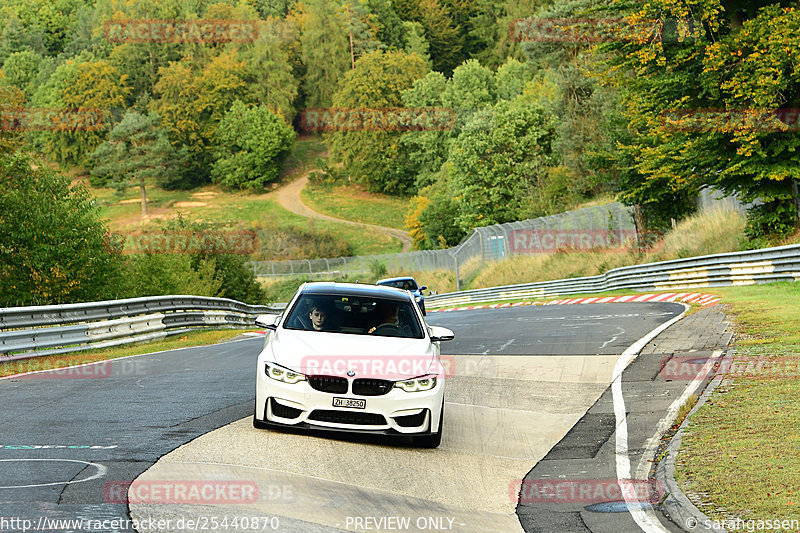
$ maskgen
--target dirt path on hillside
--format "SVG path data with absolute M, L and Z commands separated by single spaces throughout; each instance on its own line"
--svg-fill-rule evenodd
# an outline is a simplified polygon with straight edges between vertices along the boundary
M 302 202 L 300 193 L 308 182 L 308 176 L 313 170 L 276 191 L 276 198 L 278 203 L 286 209 L 292 212 L 305 217 L 342 223 L 363 227 L 364 229 L 377 230 L 401 241 L 402 245 L 402 252 L 410 251 L 412 246 L 412 241 L 409 235 L 404 231 L 392 228 L 365 223 L 352 221 L 326 215 L 315 211 Z

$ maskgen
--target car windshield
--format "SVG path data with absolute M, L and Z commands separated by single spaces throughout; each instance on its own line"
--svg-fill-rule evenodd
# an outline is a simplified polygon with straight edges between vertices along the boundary
M 405 279 L 407 280 L 399 280 L 385 281 L 380 283 L 380 285 L 388 286 L 401 289 L 414 291 L 417 290 L 417 286 L 414 280 Z
M 336 295 L 300 295 L 284 323 L 286 329 L 383 336 L 424 339 L 422 328 L 410 302 L 358 296 Z

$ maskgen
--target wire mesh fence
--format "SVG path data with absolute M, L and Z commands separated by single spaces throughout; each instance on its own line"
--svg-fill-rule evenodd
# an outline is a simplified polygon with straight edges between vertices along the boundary
M 620 247 L 637 238 L 631 209 L 619 203 L 580 209 L 551 216 L 476 228 L 456 246 L 448 249 L 426 250 L 402 253 L 316 259 L 251 262 L 256 277 L 269 278 L 293 277 L 317 280 L 371 275 L 376 272 L 454 271 L 457 284 L 481 269 L 489 262 L 516 255 L 549 253 L 563 248 L 582 249 Z

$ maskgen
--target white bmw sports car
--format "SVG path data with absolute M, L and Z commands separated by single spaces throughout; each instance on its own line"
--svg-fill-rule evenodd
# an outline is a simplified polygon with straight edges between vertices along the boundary
M 409 291 L 371 285 L 323 282 L 304 284 L 299 288 L 282 315 L 261 315 L 255 322 L 268 330 L 264 348 L 258 358 L 254 426 L 258 428 L 293 427 L 378 434 L 412 436 L 416 445 L 435 448 L 441 442 L 444 401 L 444 369 L 440 360 L 439 342 L 454 339 L 453 333 L 448 329 L 427 325 Z

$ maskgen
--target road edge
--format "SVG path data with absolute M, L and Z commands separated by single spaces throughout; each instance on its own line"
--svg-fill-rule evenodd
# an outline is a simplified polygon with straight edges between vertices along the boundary
M 687 428 L 692 415 L 707 402 L 713 392 L 721 383 L 725 376 L 721 374 L 716 374 L 706 387 L 694 407 L 687 415 L 674 435 L 666 446 L 663 458 L 658 462 L 655 473 L 657 482 L 662 484 L 668 491 L 664 499 L 660 504 L 661 510 L 668 520 L 687 533 L 705 532 L 726 533 L 725 529 L 715 526 L 715 523 L 696 506 L 691 501 L 682 490 L 675 477 L 676 466 L 675 464 L 682 441 L 682 437 Z M 721 360 L 720 367 L 729 369 L 735 350 L 727 350 Z

